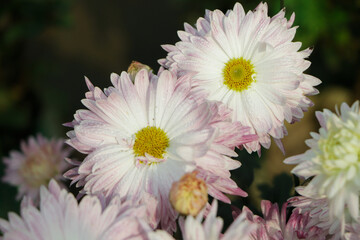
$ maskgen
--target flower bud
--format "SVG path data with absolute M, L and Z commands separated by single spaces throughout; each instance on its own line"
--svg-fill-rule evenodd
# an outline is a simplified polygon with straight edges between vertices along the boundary
M 170 192 L 170 201 L 174 209 L 180 213 L 179 214 L 196 216 L 205 206 L 208 200 L 208 196 L 206 183 L 201 179 L 196 177 L 198 171 L 193 171 L 195 172 L 185 174 L 179 181 L 173 183 Z
M 152 70 L 149 66 L 136 61 L 132 61 L 132 62 L 128 68 L 128 70 L 127 71 L 130 76 L 130 79 L 134 82 L 136 74 L 140 71 L 140 70 L 145 69 L 148 71 L 152 71 Z

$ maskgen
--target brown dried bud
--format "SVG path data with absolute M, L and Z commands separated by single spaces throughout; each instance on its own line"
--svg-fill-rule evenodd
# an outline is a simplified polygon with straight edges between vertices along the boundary
M 173 182 L 170 192 L 170 201 L 174 209 L 180 213 L 179 214 L 196 216 L 205 206 L 208 200 L 208 196 L 206 183 L 201 179 L 196 177 L 197 173 L 195 170 L 194 172 L 185 174 L 178 182 Z

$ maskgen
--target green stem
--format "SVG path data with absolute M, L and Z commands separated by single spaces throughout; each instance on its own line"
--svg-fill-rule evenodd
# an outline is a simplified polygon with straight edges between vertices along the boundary
M 280 8 L 283 9 L 285 7 L 284 0 L 280 0 Z

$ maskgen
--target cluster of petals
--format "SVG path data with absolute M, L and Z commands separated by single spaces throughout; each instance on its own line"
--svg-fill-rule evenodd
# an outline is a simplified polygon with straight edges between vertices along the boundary
M 146 239 L 146 233 L 152 229 L 140 218 L 144 216 L 144 207 L 140 206 L 132 207 L 131 203 L 127 202 L 121 204 L 117 199 L 113 199 L 109 204 L 105 206 L 103 201 L 94 196 L 85 196 L 79 204 L 74 196 L 63 189 L 61 189 L 55 180 L 51 180 L 48 189 L 42 185 L 40 189 L 40 209 L 37 209 L 28 198 L 23 198 L 21 209 L 21 217 L 14 213 L 9 213 L 9 221 L 0 218 L 0 230 L 3 234 L 3 240 L 53 240 L 57 239 L 68 240 L 120 240 L 133 238 L 134 239 Z
M 259 151 L 262 146 L 269 149 L 272 136 L 282 151 L 283 149 L 280 139 L 287 134 L 284 124 L 285 120 L 292 123 L 302 118 L 304 113 L 313 103 L 305 96 L 319 93 L 313 86 L 320 84 L 320 80 L 312 76 L 303 73 L 310 65 L 309 61 L 305 60 L 311 53 L 311 49 L 300 50 L 301 42 L 292 42 L 296 32 L 296 27 L 291 27 L 294 21 L 294 13 L 288 21 L 283 10 L 272 17 L 268 17 L 268 8 L 266 3 L 260 3 L 254 11 L 245 12 L 240 3 L 236 3 L 233 9 L 224 13 L 219 10 L 211 11 L 207 10 L 204 18 L 199 18 L 194 27 L 185 23 L 185 31 L 178 31 L 178 35 L 181 40 L 174 45 L 164 45 L 163 47 L 168 53 L 166 58 L 158 61 L 165 68 L 175 72 L 179 76 L 191 76 L 194 82 L 193 88 L 204 93 L 208 99 L 221 101 L 233 110 L 232 121 L 240 121 L 243 125 L 251 127 L 252 132 L 259 136 L 258 140 L 244 145 L 248 152 Z M 226 64 L 234 60 L 249 61 L 254 72 L 251 76 L 252 82 L 247 88 L 240 91 L 234 90 L 225 85 L 223 72 Z
M 255 230 L 256 226 L 249 222 L 246 218 L 245 213 L 239 215 L 229 227 L 224 234 L 221 233 L 223 225 L 223 219 L 216 216 L 218 203 L 214 200 L 208 213 L 204 221 L 203 222 L 204 209 L 200 214 L 194 218 L 194 217 L 190 215 L 185 218 L 180 218 L 179 222 L 181 229 L 182 235 L 182 239 L 187 240 L 219 240 L 217 239 L 226 240 L 250 240 L 250 234 Z M 174 238 L 167 233 L 158 229 L 156 232 L 149 232 L 148 235 L 150 240 L 174 240 Z
M 348 223 L 344 226 L 341 226 L 340 220 L 335 218 L 330 218 L 329 211 L 328 200 L 325 198 L 314 199 L 301 196 L 297 196 L 289 199 L 288 202 L 290 207 L 295 207 L 297 211 L 302 214 L 307 213 L 309 214 L 310 220 L 307 226 L 315 226 L 322 229 L 323 231 L 328 233 L 326 240 L 327 239 L 332 240 L 343 239 L 350 240 L 360 239 L 360 226 L 359 221 L 352 221 Z M 301 194 L 303 188 L 298 187 L 297 192 Z M 344 230 L 342 231 L 341 227 L 344 227 Z
M 344 235 L 344 239 L 349 240 L 356 240 L 360 239 L 360 219 L 359 221 L 350 223 L 346 225 L 345 231 L 346 231 Z
M 38 200 L 39 196 L 39 190 L 41 185 L 47 185 L 52 178 L 58 180 L 63 179 L 62 174 L 69 166 L 64 160 L 70 154 L 70 148 L 64 146 L 64 140 L 62 139 L 54 140 L 56 139 L 49 140 L 39 134 L 37 137 L 29 137 L 28 141 L 21 141 L 21 151 L 11 151 L 9 157 L 5 157 L 3 161 L 5 164 L 5 174 L 2 179 L 5 182 L 17 187 L 18 189 L 17 199 L 21 199 L 25 195 L 33 200 L 35 204 Z
M 230 178 L 229 170 L 239 167 L 240 164 L 226 156 L 235 156 L 234 147 L 241 144 L 256 139 L 256 135 L 249 135 L 250 129 L 238 123 L 233 123 L 229 117 L 229 111 L 220 103 L 204 101 L 191 87 L 191 79 L 185 76 L 178 80 L 174 74 L 168 71 L 162 71 L 158 77 L 144 68 L 136 74 L 135 79 L 131 79 L 125 71 L 121 75 L 111 74 L 111 81 L 113 86 L 102 91 L 93 85 L 86 79 L 89 90 L 86 94 L 86 98 L 81 102 L 89 109 L 83 110 L 78 110 L 74 116 L 74 121 L 66 125 L 75 129 L 68 132 L 69 139 L 68 143 L 79 151 L 87 155 L 83 162 L 71 161 L 76 166 L 65 174 L 73 183 L 77 182 L 77 186 L 83 186 L 83 193 L 90 194 L 102 193 L 108 200 L 119 194 L 122 201 L 129 200 L 147 205 L 148 221 L 153 228 L 158 226 L 170 232 L 175 230 L 177 214 L 171 206 L 168 197 L 172 183 L 179 180 L 183 175 L 196 169 L 207 184 L 209 189 L 209 194 L 224 201 L 229 202 L 227 197 L 222 193 L 228 193 L 246 196 L 245 192 L 240 189 Z M 155 127 L 162 130 L 169 139 L 169 143 L 161 157 L 155 157 L 147 152 L 142 156 L 137 156 L 135 150 L 136 134 L 143 129 L 149 127 Z M 236 136 L 232 130 L 237 130 Z
M 328 233 L 325 229 L 315 226 L 311 223 L 311 217 L 309 216 L 309 212 L 301 213 L 299 209 L 295 209 L 291 214 L 287 221 L 287 211 L 288 203 L 283 204 L 281 211 L 280 213 L 277 203 L 273 204 L 269 201 L 263 199 L 261 206 L 263 217 L 258 216 L 253 214 L 247 207 L 243 207 L 242 213 L 245 213 L 247 220 L 256 226 L 256 230 L 251 233 L 251 239 L 256 240 L 264 239 L 279 240 L 293 239 L 294 240 L 306 239 L 315 240 L 327 239 Z M 239 214 L 239 210 L 236 210 L 233 215 L 235 216 Z
M 330 217 L 329 213 L 329 209 L 328 202 L 327 198 L 317 198 L 319 199 L 304 197 L 306 196 L 301 196 L 304 187 L 297 187 L 297 192 L 301 195 L 293 197 L 288 200 L 289 207 L 295 207 L 297 211 L 302 214 L 308 214 L 310 218 L 309 226 L 315 226 L 322 229 L 328 233 L 328 239 L 340 239 L 341 235 L 341 223 L 338 219 Z
M 285 163 L 298 165 L 291 171 L 296 175 L 305 179 L 312 178 L 308 184 L 301 190 L 301 195 L 312 199 L 326 198 L 328 202 L 329 219 L 336 219 L 341 222 L 342 233 L 344 229 L 344 224 L 350 221 L 358 221 L 359 217 L 360 168 L 360 123 L 359 102 L 357 101 L 350 107 L 345 103 L 341 104 L 340 111 L 337 108 L 336 114 L 326 109 L 322 112 L 317 112 L 316 115 L 321 127 L 318 133 L 311 132 L 312 139 L 307 140 L 306 144 L 311 148 L 304 153 L 286 159 Z

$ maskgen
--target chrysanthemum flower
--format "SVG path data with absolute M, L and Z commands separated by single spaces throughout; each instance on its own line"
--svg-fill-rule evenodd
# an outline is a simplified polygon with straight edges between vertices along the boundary
M 64 158 L 68 157 L 71 148 L 64 147 L 64 140 L 61 139 L 57 140 L 49 140 L 40 135 L 35 138 L 33 137 L 29 137 L 28 142 L 21 142 L 21 152 L 17 151 L 11 151 L 9 157 L 5 157 L 3 160 L 6 166 L 5 175 L 2 180 L 14 186 L 18 187 L 17 199 L 19 199 L 26 195 L 31 198 L 34 202 L 37 202 L 39 195 L 39 190 L 41 185 L 47 185 L 52 178 L 58 180 L 62 179 L 62 173 L 70 166 L 65 162 Z
M 256 228 L 256 226 L 248 221 L 247 220 L 245 214 L 240 214 L 229 227 L 223 235 L 221 232 L 223 225 L 223 221 L 220 217 L 216 217 L 217 211 L 217 202 L 218 201 L 214 200 L 211 206 L 210 210 L 203 223 L 202 224 L 203 219 L 204 209 L 195 219 L 192 215 L 187 216 L 185 221 L 182 217 L 179 222 L 181 227 L 182 236 L 184 240 L 220 240 L 251 240 L 250 235 Z M 175 239 L 163 231 L 157 231 L 149 234 L 151 240 L 171 240 Z
M 76 112 L 74 121 L 70 125 L 75 129 L 67 134 L 71 139 L 67 142 L 79 151 L 89 155 L 80 163 L 74 163 L 77 167 L 67 172 L 66 176 L 76 182 L 78 186 L 84 186 L 83 193 L 103 193 L 107 199 L 119 194 L 122 200 L 129 200 L 146 204 L 150 213 L 149 218 L 152 227 L 156 227 L 160 221 L 161 228 L 170 231 L 175 230 L 177 214 L 173 209 L 168 198 L 171 185 L 186 173 L 197 169 L 211 190 L 209 194 L 221 197 L 221 192 L 242 195 L 246 195 L 230 178 L 229 170 L 240 166 L 241 164 L 227 157 L 235 155 L 234 146 L 253 140 L 254 136 L 248 136 L 249 128 L 243 127 L 237 123 L 231 123 L 221 105 L 200 100 L 191 90 L 190 79 L 186 76 L 179 82 L 174 74 L 164 70 L 159 77 L 151 74 L 144 69 L 138 72 L 133 84 L 128 74 L 124 72 L 120 76 L 116 74 L 111 74 L 111 80 L 114 86 L 107 89 L 103 92 L 86 80 L 89 90 L 82 102 L 90 110 L 80 110 Z M 228 132 L 234 129 L 242 133 L 232 138 L 233 133 Z M 201 158 L 208 156 L 207 162 Z M 222 131 L 225 126 L 230 130 Z
M 328 200 L 325 198 L 314 199 L 302 196 L 295 196 L 289 199 L 288 202 L 290 207 L 295 207 L 297 211 L 301 214 L 308 214 L 310 219 L 308 225 L 309 226 L 315 226 L 322 229 L 323 231 L 328 233 L 328 239 L 341 239 L 341 234 L 340 221 L 337 219 L 331 219 L 329 213 Z M 301 195 L 302 193 L 303 187 L 298 187 L 297 192 Z
M 255 215 L 246 207 L 243 208 L 243 213 L 246 214 L 247 221 L 251 222 L 256 226 L 256 230 L 251 233 L 251 239 L 256 240 L 262 239 L 283 240 L 291 239 L 294 240 L 306 239 L 309 240 L 323 240 L 327 239 L 328 233 L 327 231 L 319 227 L 315 226 L 311 224 L 311 219 L 309 216 L 309 212 L 304 213 L 300 213 L 299 209 L 295 209 L 288 220 L 286 218 L 287 203 L 283 204 L 281 212 L 279 212 L 278 204 L 272 204 L 270 201 L 264 200 L 261 203 L 261 207 L 263 215 L 263 218 Z M 236 212 L 234 215 L 236 216 Z
M 3 232 L 4 240 L 53 240 L 57 239 L 66 240 L 120 240 L 133 238 L 134 239 L 145 239 L 146 233 L 152 229 L 140 218 L 144 216 L 145 208 L 142 206 L 132 207 L 130 202 L 121 204 L 115 199 L 105 207 L 97 197 L 91 196 L 85 196 L 78 205 L 74 196 L 63 189 L 61 190 L 57 182 L 51 179 L 48 190 L 45 186 L 41 186 L 40 193 L 40 209 L 36 208 L 29 199 L 25 198 L 22 202 L 21 211 L 21 217 L 14 213 L 9 213 L 9 221 L 0 218 L 0 231 Z
M 340 110 L 336 114 L 326 109 L 322 112 L 317 112 L 316 115 L 321 126 L 319 133 L 311 133 L 312 139 L 307 140 L 306 143 L 310 148 L 305 153 L 288 158 L 283 162 L 290 164 L 299 164 L 291 171 L 296 175 L 307 179 L 313 177 L 307 186 L 303 189 L 301 194 L 306 197 L 313 198 L 321 198 L 325 197 L 328 199 L 330 219 L 335 218 L 342 222 L 342 229 L 344 229 L 344 223 L 348 221 L 347 217 L 351 217 L 353 220 L 358 221 L 359 215 L 360 172 L 360 123 L 359 102 L 357 101 L 350 108 L 345 102 L 341 105 Z
M 310 62 L 303 59 L 310 55 L 311 49 L 306 49 L 300 52 L 301 42 L 292 42 L 297 29 L 292 26 L 294 19 L 294 13 L 288 21 L 285 17 L 284 9 L 270 19 L 267 12 L 268 8 L 266 3 L 260 3 L 256 9 L 245 14 L 242 4 L 236 3 L 233 10 L 230 10 L 225 14 L 218 10 L 212 11 L 206 11 L 205 17 L 198 19 L 195 28 L 185 23 L 185 31 L 178 31 L 180 41 L 175 46 L 169 45 L 162 46 L 168 53 L 167 58 L 158 61 L 164 67 L 176 72 L 179 76 L 190 75 L 194 81 L 194 87 L 203 91 L 207 94 L 208 99 L 221 101 L 234 110 L 232 115 L 232 119 L 252 128 L 253 133 L 259 135 L 259 140 L 245 145 L 248 152 L 260 150 L 260 144 L 266 148 L 270 148 L 271 136 L 283 151 L 280 139 L 287 135 L 284 120 L 292 123 L 302 118 L 304 113 L 312 103 L 306 96 L 319 93 L 314 87 L 321 82 L 318 78 L 302 73 L 310 66 Z

